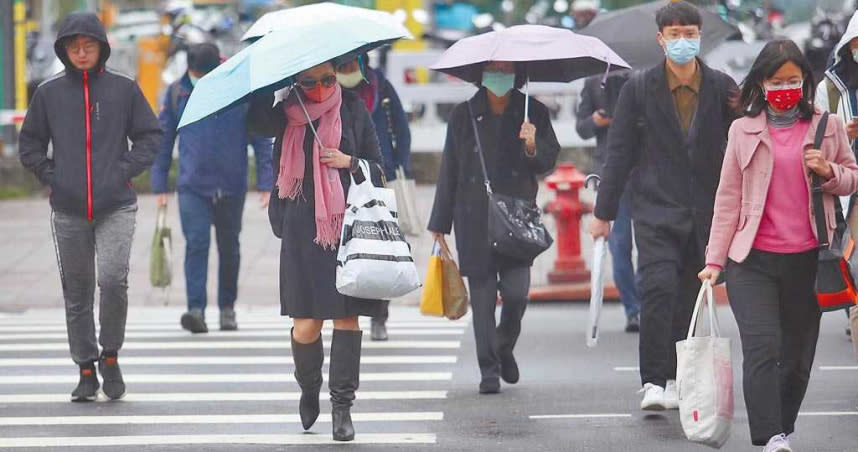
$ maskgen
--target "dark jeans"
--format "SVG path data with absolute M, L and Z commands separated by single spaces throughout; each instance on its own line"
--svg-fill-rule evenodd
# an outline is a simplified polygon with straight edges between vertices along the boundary
M 185 272 L 188 304 L 188 308 L 205 310 L 207 303 L 207 289 L 208 261 L 211 238 L 211 228 L 214 224 L 219 258 L 219 277 L 218 304 L 219 308 L 232 308 L 237 297 L 238 278 L 240 263 L 240 246 L 239 239 L 242 223 L 242 218 L 245 195 L 205 197 L 190 191 L 182 191 L 178 194 L 182 230 L 186 240 Z
M 639 250 L 638 289 L 642 304 L 639 346 L 641 384 L 651 383 L 665 388 L 666 381 L 676 379 L 676 352 L 675 343 L 686 338 L 687 333 L 700 283 L 696 275 L 704 266 L 704 258 L 700 245 L 691 234 L 683 238 L 667 231 L 654 230 L 636 225 L 635 234 Z
M 519 267 L 501 271 L 486 278 L 475 279 L 469 277 L 470 301 L 473 313 L 473 324 L 478 360 L 482 378 L 498 378 L 500 374 L 499 351 L 511 352 L 514 348 L 521 330 L 521 321 L 526 308 L 530 283 L 530 267 Z M 499 292 L 503 301 L 500 324 L 496 326 L 495 314 Z
M 819 332 L 821 313 L 816 302 L 815 283 L 817 264 L 817 251 L 797 254 L 773 254 L 754 250 L 743 263 L 729 262 L 727 269 L 727 288 L 731 306 L 739 328 L 743 353 L 743 385 L 753 445 L 765 445 L 772 436 L 782 433 L 789 434 L 794 432 L 796 419 L 808 386 Z
M 632 260 L 633 238 L 630 197 L 627 191 L 621 198 L 617 214 L 612 226 L 609 244 L 612 257 L 613 271 L 613 278 L 620 295 L 621 300 L 624 306 L 626 316 L 631 317 L 639 315 L 641 306 L 636 287 L 635 272 Z

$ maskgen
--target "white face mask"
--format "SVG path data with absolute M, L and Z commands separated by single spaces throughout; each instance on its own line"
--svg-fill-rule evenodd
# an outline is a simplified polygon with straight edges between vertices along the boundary
M 195 77 L 192 75 L 188 74 L 190 82 L 192 86 L 195 86 L 199 78 Z
M 351 89 L 357 87 L 364 79 L 361 71 L 356 71 L 348 74 L 342 73 L 337 73 L 337 79 L 340 85 L 346 88 Z

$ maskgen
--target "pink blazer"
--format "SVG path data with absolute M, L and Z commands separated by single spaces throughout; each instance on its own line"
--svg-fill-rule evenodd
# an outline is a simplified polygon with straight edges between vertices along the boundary
M 756 117 L 744 117 L 734 121 L 729 132 L 728 141 L 715 202 L 713 222 L 706 254 L 706 262 L 724 267 L 728 258 L 736 262 L 743 262 L 750 252 L 756 237 L 764 210 L 773 167 L 773 159 L 766 115 L 761 114 Z M 823 185 L 827 230 L 830 240 L 836 225 L 834 204 L 839 196 L 850 195 L 858 190 L 858 168 L 842 120 L 835 115 L 830 115 L 822 145 L 823 154 L 832 166 L 834 177 Z M 804 149 L 812 148 L 817 126 L 822 115 L 817 109 L 804 142 Z M 810 224 L 818 238 L 812 206 L 808 206 Z M 808 172 L 806 180 L 810 191 L 810 176 Z

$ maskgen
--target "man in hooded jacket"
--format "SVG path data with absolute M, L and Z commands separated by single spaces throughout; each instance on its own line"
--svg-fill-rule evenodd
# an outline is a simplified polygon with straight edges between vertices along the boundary
M 104 27 L 95 14 L 78 12 L 67 15 L 60 25 L 54 50 L 67 69 L 42 82 L 35 92 L 20 134 L 19 151 L 21 163 L 51 189 L 52 227 L 65 303 L 68 336 L 72 358 L 80 368 L 80 382 L 72 394 L 72 401 L 95 401 L 99 385 L 95 367 L 96 361 L 103 380 L 103 392 L 111 399 L 121 398 L 126 392 L 117 358 L 123 343 L 127 313 L 127 279 L 137 206 L 131 180 L 151 165 L 158 150 L 162 134 L 156 117 L 133 79 L 105 67 L 110 48 Z M 94 293 L 97 281 L 100 291 L 100 333 L 97 341 L 93 315 Z M 49 157 L 49 143 L 53 150 Z

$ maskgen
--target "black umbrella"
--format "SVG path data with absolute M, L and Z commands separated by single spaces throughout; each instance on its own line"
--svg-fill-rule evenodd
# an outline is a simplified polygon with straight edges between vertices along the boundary
M 580 34 L 598 37 L 634 68 L 646 68 L 659 63 L 664 57 L 664 52 L 657 42 L 656 35 L 659 31 L 655 21 L 656 12 L 670 2 L 657 1 L 598 15 L 587 27 L 579 31 Z M 724 21 L 717 13 L 701 8 L 702 24 L 701 51 L 704 55 L 728 39 L 740 37 L 741 33 L 737 27 Z

